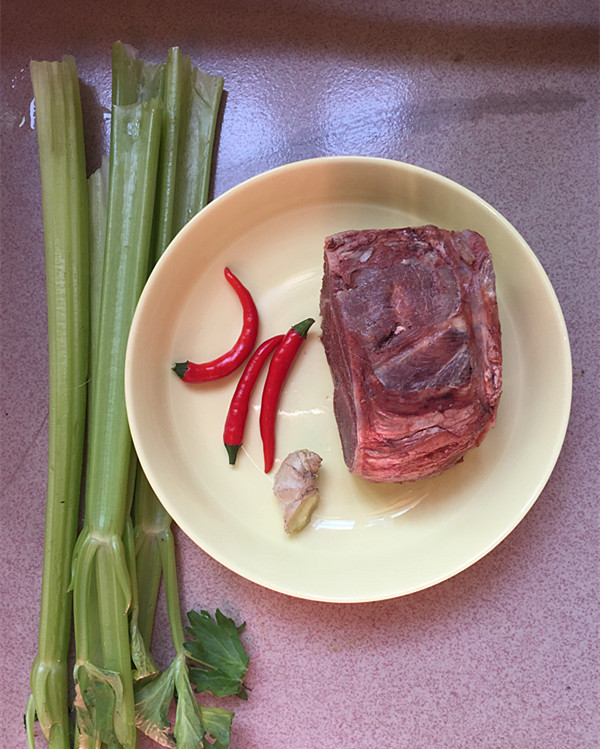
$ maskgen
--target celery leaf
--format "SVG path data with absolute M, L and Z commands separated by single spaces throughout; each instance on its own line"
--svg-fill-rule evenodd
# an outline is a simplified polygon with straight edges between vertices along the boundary
M 176 672 L 176 661 L 174 660 L 170 665 L 168 669 L 152 680 L 135 687 L 135 702 L 136 722 L 137 728 L 162 746 L 176 746 L 169 735 L 171 726 L 168 717 L 168 712 L 173 698 Z
M 207 611 L 190 611 L 187 616 L 191 624 L 185 629 L 194 639 L 185 643 L 188 655 L 202 667 L 190 669 L 190 678 L 197 692 L 209 692 L 217 697 L 236 695 L 243 699 L 248 699 L 243 682 L 248 666 L 249 660 L 239 637 L 246 623 L 238 626 L 217 608 L 214 620 Z
M 228 749 L 230 744 L 232 721 L 234 716 L 233 712 L 220 708 L 199 705 L 203 724 L 207 733 L 215 741 L 212 745 L 212 749 Z
M 162 746 L 173 747 L 180 749 L 196 749 L 203 746 L 203 739 L 207 729 L 204 726 L 200 708 L 195 699 L 189 679 L 185 655 L 183 651 L 174 658 L 167 670 L 156 678 L 136 688 L 136 726 L 144 733 Z M 175 715 L 175 725 L 172 727 L 169 721 L 168 713 L 174 696 L 177 703 Z M 221 730 L 221 736 L 226 736 L 223 718 L 217 728 Z M 223 744 L 224 749 L 228 748 L 228 744 Z
M 195 749 L 203 745 L 203 739 L 206 731 L 201 714 L 200 707 L 196 701 L 190 682 L 185 656 L 182 651 L 177 669 L 176 680 L 177 706 L 174 730 L 175 743 L 178 749 Z M 226 743 L 225 748 L 230 745 Z
M 77 726 L 80 736 L 85 737 L 91 742 L 104 742 L 109 744 L 122 743 L 126 735 L 122 717 L 123 689 L 121 679 L 118 673 L 97 667 L 88 662 L 75 666 L 76 695 L 75 704 L 77 711 Z M 85 746 L 85 741 L 81 737 L 80 745 Z M 89 743 L 90 747 L 95 744 Z

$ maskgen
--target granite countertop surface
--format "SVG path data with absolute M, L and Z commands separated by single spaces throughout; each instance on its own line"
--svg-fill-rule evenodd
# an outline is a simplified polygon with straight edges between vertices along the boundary
M 248 701 L 227 698 L 223 704 L 235 711 L 231 746 L 235 749 L 339 749 L 346 747 L 477 749 L 589 749 L 600 746 L 598 648 L 599 538 L 599 335 L 599 100 L 598 5 L 585 0 L 420 3 L 346 0 L 223 0 L 127 3 L 26 0 L 3 4 L 2 17 L 1 399 L 0 650 L 2 657 L 0 743 L 8 749 L 26 746 L 23 716 L 29 692 L 29 669 L 35 653 L 40 599 L 48 429 L 48 370 L 44 256 L 37 142 L 32 120 L 29 61 L 76 56 L 88 134 L 88 169 L 95 168 L 107 143 L 111 45 L 118 38 L 135 46 L 146 60 L 159 61 L 170 45 L 178 45 L 205 71 L 224 76 L 225 88 L 211 194 L 215 197 L 248 178 L 282 164 L 319 156 L 354 155 L 385 157 L 433 170 L 472 190 L 502 213 L 526 240 L 546 271 L 564 314 L 572 353 L 572 409 L 562 451 L 537 501 L 511 534 L 473 566 L 441 583 L 412 594 L 378 601 L 345 604 L 306 600 L 264 588 L 225 568 L 176 529 L 182 608 L 220 609 L 247 625 L 243 638 L 250 657 Z M 161 665 L 169 661 L 170 645 L 166 614 L 159 606 L 153 648 Z M 156 746 L 142 737 L 140 747 Z

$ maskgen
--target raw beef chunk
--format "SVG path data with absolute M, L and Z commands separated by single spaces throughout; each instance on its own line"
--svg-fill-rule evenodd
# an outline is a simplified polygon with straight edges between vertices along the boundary
M 377 482 L 403 482 L 436 475 L 460 461 L 468 449 L 478 446 L 495 421 L 502 380 L 501 338 L 491 257 L 484 238 L 474 231 L 453 232 L 430 226 L 400 229 L 348 231 L 331 236 L 325 242 L 323 283 L 321 291 L 322 339 L 334 382 L 334 409 L 346 464 L 353 474 Z

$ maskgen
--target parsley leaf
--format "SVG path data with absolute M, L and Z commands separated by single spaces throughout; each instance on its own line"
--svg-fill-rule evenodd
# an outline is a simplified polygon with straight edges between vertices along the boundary
M 243 699 L 248 699 L 243 681 L 249 664 L 249 660 L 239 636 L 245 627 L 245 623 L 238 626 L 217 608 L 214 620 L 207 611 L 197 612 L 193 610 L 187 613 L 190 625 L 184 629 L 195 639 L 184 643 L 188 656 L 199 664 L 200 668 L 190 668 L 190 679 L 197 692 L 209 692 L 217 697 L 236 695 Z

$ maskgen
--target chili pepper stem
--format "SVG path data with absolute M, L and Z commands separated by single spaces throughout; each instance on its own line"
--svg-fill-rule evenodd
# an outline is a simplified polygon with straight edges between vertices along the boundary
M 242 445 L 233 445 L 224 443 L 226 449 L 229 457 L 229 464 L 234 465 L 236 461 L 237 454 L 241 446 Z
M 188 366 L 189 362 L 187 361 L 185 362 L 181 362 L 175 363 L 172 367 L 173 371 L 183 380 L 188 370 Z
M 303 338 L 306 338 L 308 331 L 315 321 L 313 318 L 307 318 L 301 322 L 296 324 L 292 326 L 292 330 L 297 334 Z

